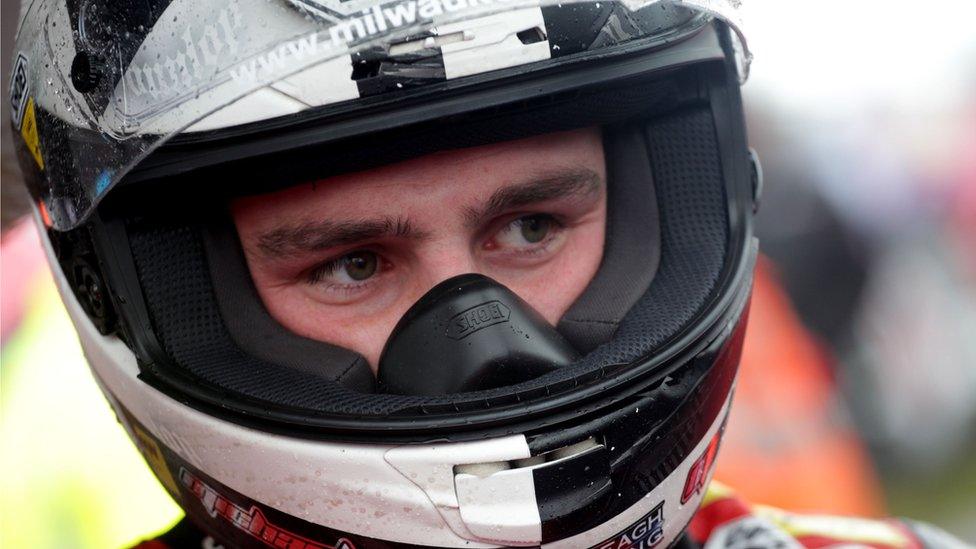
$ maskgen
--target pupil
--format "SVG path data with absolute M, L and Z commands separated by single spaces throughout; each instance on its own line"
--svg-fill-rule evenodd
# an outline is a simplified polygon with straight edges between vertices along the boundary
M 375 254 L 368 252 L 359 252 L 361 253 L 350 254 L 347 258 L 345 269 L 350 278 L 358 281 L 368 279 L 376 272 L 377 262 Z
M 548 218 L 540 216 L 531 216 L 523 219 L 520 225 L 523 238 L 530 243 L 537 243 L 544 239 L 548 233 L 550 226 Z

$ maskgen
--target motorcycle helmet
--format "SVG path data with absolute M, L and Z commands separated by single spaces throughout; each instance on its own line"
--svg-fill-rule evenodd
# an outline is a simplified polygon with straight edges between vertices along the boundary
M 97 382 L 159 480 L 199 527 L 227 546 L 326 547 L 650 547 L 676 544 L 702 499 L 732 400 L 756 252 L 751 226 L 759 189 L 757 166 L 747 147 L 739 89 L 750 61 L 735 0 L 553 2 L 512 0 L 131 0 L 46 0 L 26 4 L 16 41 L 10 95 L 18 154 L 55 276 Z M 254 288 L 227 205 L 231 199 L 450 150 L 593 126 L 602 130 L 608 181 L 608 217 L 603 259 L 593 280 L 554 327 L 503 285 L 473 272 L 438 283 L 403 316 L 387 343 L 377 377 L 362 356 L 348 349 L 295 335 L 269 316 Z

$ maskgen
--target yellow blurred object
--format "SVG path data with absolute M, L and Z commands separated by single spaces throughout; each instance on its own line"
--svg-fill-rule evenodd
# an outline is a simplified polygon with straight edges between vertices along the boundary
M 73 328 L 57 294 L 47 269 L 32 282 L 23 321 L 1 350 L 0 361 L 0 469 L 0 546 L 5 549 L 34 548 L 105 548 L 126 547 L 175 523 L 183 513 L 162 489 L 115 418 L 88 370 Z

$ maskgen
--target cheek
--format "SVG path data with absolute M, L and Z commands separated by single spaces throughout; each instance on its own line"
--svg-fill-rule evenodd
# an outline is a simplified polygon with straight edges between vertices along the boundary
M 572 236 L 554 259 L 527 276 L 503 282 L 542 314 L 549 323 L 555 325 L 562 316 L 579 297 L 596 274 L 602 260 L 604 244 L 604 232 L 605 216 L 575 229 Z
M 381 352 L 390 333 L 410 303 L 392 303 L 377 307 L 359 307 L 353 306 L 331 307 L 318 302 L 306 295 L 304 290 L 298 287 L 272 288 L 262 287 L 258 283 L 258 292 L 272 317 L 285 328 L 301 336 L 347 348 L 364 356 L 375 373 Z

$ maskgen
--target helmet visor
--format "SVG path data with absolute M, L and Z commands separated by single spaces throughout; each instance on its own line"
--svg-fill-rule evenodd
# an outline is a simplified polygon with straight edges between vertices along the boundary
M 23 127 L 29 117 L 36 126 L 34 143 L 26 143 L 37 160 L 37 170 L 26 179 L 53 228 L 66 231 L 82 223 L 108 191 L 154 149 L 179 132 L 201 132 L 252 121 L 340 105 L 377 92 L 408 94 L 410 90 L 369 90 L 360 77 L 369 70 L 372 52 L 404 56 L 437 48 L 453 60 L 440 68 L 445 79 L 460 78 L 568 54 L 558 50 L 541 12 L 556 0 L 299 0 L 237 0 L 230 2 L 190 0 L 158 0 L 125 7 L 112 3 L 47 1 L 30 4 L 18 36 L 15 71 L 23 65 L 14 123 Z M 749 58 L 741 32 L 738 0 L 629 0 L 613 5 L 623 24 L 613 25 L 616 44 L 629 38 L 658 39 L 663 45 L 690 26 L 717 16 L 735 29 L 742 45 L 743 75 Z M 249 101 L 264 89 L 288 97 L 278 111 L 264 112 Z M 538 44 L 536 48 L 521 48 L 519 55 L 485 55 L 486 48 L 504 53 L 507 43 Z M 653 23 L 630 30 L 643 14 L 663 8 L 669 15 L 652 18 Z M 421 81 L 429 68 L 420 63 L 410 68 Z M 233 123 L 221 118 L 234 112 Z M 580 11 L 583 24 L 589 11 Z M 601 3 L 576 3 L 599 7 Z

